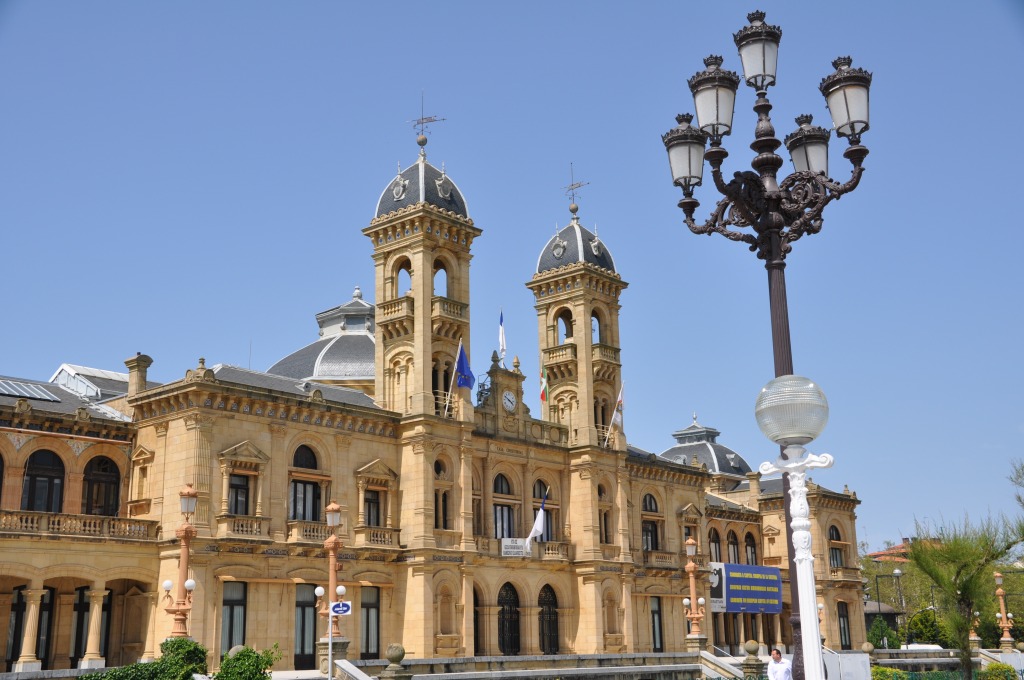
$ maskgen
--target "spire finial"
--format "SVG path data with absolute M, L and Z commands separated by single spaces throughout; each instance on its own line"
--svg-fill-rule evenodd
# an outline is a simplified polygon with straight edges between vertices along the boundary
M 583 187 L 589 184 L 589 182 L 576 182 L 574 176 L 574 165 L 571 161 L 570 166 L 570 175 L 571 181 L 569 186 L 565 187 L 566 195 L 570 196 L 571 201 L 569 209 L 573 216 L 573 221 L 577 223 L 578 219 L 577 214 L 578 210 L 578 206 L 576 202 L 577 192 Z
M 691 424 L 696 425 L 698 424 L 697 418 L 697 415 L 695 411 L 694 411 L 692 415 L 693 423 Z
M 425 151 L 425 147 L 427 143 L 427 129 L 429 124 L 446 120 L 445 118 L 432 115 L 428 117 L 425 113 L 425 93 L 421 90 L 421 116 L 412 122 L 414 128 L 418 128 L 419 132 L 416 142 L 420 147 L 420 157 L 425 159 L 426 155 Z

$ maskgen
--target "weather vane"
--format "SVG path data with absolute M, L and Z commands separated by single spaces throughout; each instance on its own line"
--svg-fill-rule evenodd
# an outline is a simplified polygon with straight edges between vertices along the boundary
M 565 189 L 566 196 L 570 196 L 572 204 L 576 204 L 576 199 L 577 193 L 581 188 L 590 184 L 589 182 L 577 182 L 574 178 L 574 170 L 573 163 L 570 163 L 570 171 L 571 183 Z
M 412 122 L 414 128 L 419 128 L 419 135 L 424 137 L 428 124 L 439 122 L 446 120 L 445 118 L 441 117 L 425 115 L 424 95 L 421 91 L 421 116 Z

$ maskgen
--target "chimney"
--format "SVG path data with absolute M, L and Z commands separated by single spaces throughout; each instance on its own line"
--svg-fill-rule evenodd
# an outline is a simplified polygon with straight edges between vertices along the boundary
M 761 492 L 760 485 L 760 480 L 761 476 L 760 472 L 752 471 L 746 474 L 749 484 L 749 507 L 756 509 L 759 505 L 758 500 Z
M 137 352 L 136 356 L 132 357 L 124 362 L 129 371 L 128 389 L 127 396 L 129 399 L 135 396 L 137 393 L 146 389 L 147 379 L 147 369 L 153 364 L 153 359 L 147 355 Z

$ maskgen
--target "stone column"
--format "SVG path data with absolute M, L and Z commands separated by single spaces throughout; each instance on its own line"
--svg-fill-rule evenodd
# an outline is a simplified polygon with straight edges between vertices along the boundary
M 46 591 L 42 589 L 33 589 L 22 591 L 26 604 L 21 652 L 19 657 L 13 666 L 13 672 L 39 671 L 43 662 L 35 657 L 35 649 L 37 644 L 40 607 L 41 600 Z
M 89 601 L 89 611 L 88 628 L 85 654 L 79 663 L 79 668 L 84 669 L 105 668 L 105 658 L 101 656 L 100 644 L 101 640 L 101 630 L 103 601 L 106 594 L 105 583 L 97 583 L 87 593 Z
M 140 661 L 148 662 L 155 660 L 156 656 L 155 652 L 156 630 L 156 618 L 158 615 L 157 603 L 158 593 L 154 592 L 148 592 L 143 594 L 148 608 L 148 616 L 147 631 Z

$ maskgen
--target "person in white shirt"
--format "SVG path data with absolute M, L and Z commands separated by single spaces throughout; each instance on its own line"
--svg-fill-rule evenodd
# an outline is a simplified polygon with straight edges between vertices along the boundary
M 769 680 L 793 680 L 791 662 L 782 657 L 781 653 L 777 648 L 772 650 L 771 655 L 771 660 L 768 665 L 767 670 Z

